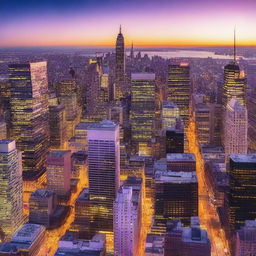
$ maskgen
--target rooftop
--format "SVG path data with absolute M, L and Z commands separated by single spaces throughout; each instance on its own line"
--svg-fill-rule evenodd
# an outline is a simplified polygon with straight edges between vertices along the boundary
M 25 224 L 16 232 L 12 238 L 12 242 L 16 242 L 16 243 L 20 242 L 25 243 L 29 243 L 29 244 L 33 242 L 38 236 L 41 232 L 45 231 L 45 227 L 41 225 L 35 224 Z
M 49 152 L 49 156 L 58 157 L 60 157 L 66 155 L 66 154 L 72 152 L 68 150 L 53 150 Z
M 37 190 L 33 192 L 31 196 L 36 197 L 44 198 L 48 198 L 52 196 L 54 193 L 54 192 L 48 189 L 37 189 Z
M 174 162 L 179 161 L 183 162 L 186 161 L 196 161 L 195 158 L 194 154 L 182 153 L 170 153 L 172 154 L 167 154 L 166 159 L 167 157 L 167 161 L 176 161 Z
M 155 80 L 155 74 L 153 73 L 134 73 L 131 75 L 131 79 L 134 80 Z
M 172 101 L 163 101 L 162 103 L 162 107 L 165 108 L 178 108 L 178 106 Z
M 88 130 L 100 130 L 98 129 L 107 130 L 115 130 L 118 125 L 119 124 L 117 124 L 110 120 L 104 120 L 98 123 L 90 123 L 92 124 L 88 126 Z
M 255 163 L 256 165 L 256 154 L 230 154 L 230 159 L 235 162 L 248 163 Z
M 155 176 L 155 181 L 159 183 L 196 183 L 197 181 L 197 179 L 196 172 L 182 172 L 164 171 L 156 171 Z

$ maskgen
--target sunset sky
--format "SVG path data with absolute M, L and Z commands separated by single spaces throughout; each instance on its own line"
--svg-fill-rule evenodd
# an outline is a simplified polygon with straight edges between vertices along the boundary
M 0 0 L 0 46 L 114 46 L 116 35 L 121 23 L 126 45 L 134 42 L 135 46 L 197 46 L 228 45 L 232 44 L 233 30 L 236 25 L 238 45 L 256 45 L 256 0 L 250 0 L 127 0 L 13 0 Z

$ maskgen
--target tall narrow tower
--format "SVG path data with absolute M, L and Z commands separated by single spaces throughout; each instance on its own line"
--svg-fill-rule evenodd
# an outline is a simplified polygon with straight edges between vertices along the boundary
M 247 154 L 247 150 L 248 146 L 247 138 L 248 122 L 247 111 L 246 107 L 242 106 L 238 101 L 236 98 L 232 98 L 228 103 L 226 109 L 225 121 L 224 134 L 224 144 L 226 159 L 228 159 L 229 154 Z
M 13 234 L 23 223 L 23 219 L 22 190 L 22 167 L 21 152 L 16 149 L 15 141 L 11 140 L 1 140 L 0 143 L 0 200 L 0 226 L 5 234 L 5 235 L 9 236 Z
M 46 169 L 45 165 L 46 157 L 49 147 L 49 128 L 48 117 L 49 113 L 48 106 L 48 91 L 47 68 L 47 64 L 44 60 L 43 62 L 31 62 L 27 64 L 13 64 L 9 65 L 9 78 L 11 90 L 11 98 L 10 102 L 11 108 L 11 120 L 12 128 L 10 137 L 16 141 L 17 149 L 23 152 L 22 158 L 23 164 L 23 177 L 26 179 L 35 179 L 43 173 L 44 173 Z
M 122 84 L 124 83 L 125 77 L 125 61 L 124 42 L 124 38 L 121 29 L 121 25 L 120 27 L 119 34 L 118 34 L 116 42 L 116 63 L 115 78 L 116 86 L 115 90 L 116 98 L 121 98 L 122 96 Z
M 228 103 L 231 99 L 232 97 L 236 97 L 236 98 L 242 106 L 245 106 L 246 83 L 246 79 L 243 71 L 241 71 L 238 64 L 236 60 L 236 33 L 234 30 L 234 60 L 225 66 L 224 71 L 224 78 L 223 95 L 222 100 L 223 110 L 223 114 L 224 114 Z

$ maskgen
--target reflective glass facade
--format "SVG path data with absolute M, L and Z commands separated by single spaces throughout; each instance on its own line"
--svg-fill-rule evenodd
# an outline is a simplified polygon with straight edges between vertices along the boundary
M 23 152 L 23 176 L 28 179 L 33 179 L 41 174 L 45 171 L 45 161 L 49 146 L 48 106 L 48 92 L 47 69 L 47 62 L 34 62 L 36 63 L 22 64 L 13 64 L 9 66 L 9 79 L 11 86 L 11 98 L 10 102 L 11 108 L 11 123 L 12 127 L 11 132 L 11 138 L 16 140 L 17 148 Z

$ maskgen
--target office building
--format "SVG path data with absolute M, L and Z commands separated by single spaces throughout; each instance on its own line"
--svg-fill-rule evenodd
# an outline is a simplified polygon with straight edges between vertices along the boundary
M 54 255 L 55 256 L 105 256 L 106 250 L 106 237 L 104 234 L 96 233 L 91 239 L 87 240 L 85 240 L 77 239 L 75 233 L 70 232 L 68 231 L 59 241 L 59 247 L 57 251 Z
M 254 220 L 246 220 L 244 226 L 243 226 L 238 230 L 236 231 L 235 238 L 235 247 L 234 256 L 241 256 L 254 255 L 256 251 L 256 221 Z
M 168 154 L 166 155 L 167 163 L 167 169 L 168 171 L 181 172 L 195 172 L 196 170 L 196 162 L 195 155 L 193 154 L 186 153 L 182 154 L 178 153 L 171 153 L 173 154 Z
M 47 188 L 51 190 L 57 194 L 57 196 L 68 196 L 70 192 L 71 167 L 71 155 L 70 151 L 60 150 L 54 150 L 49 152 L 49 154 L 47 158 Z
M 90 213 L 90 201 L 89 190 L 88 188 L 84 188 L 79 195 L 75 203 L 75 216 L 74 221 L 71 225 L 70 230 L 78 233 L 78 237 L 82 239 L 87 239 L 89 238 L 91 233 L 90 230 L 90 224 L 93 219 L 93 217 Z
M 256 206 L 256 197 L 255 199 L 256 191 L 256 154 L 230 154 L 230 162 L 229 171 L 230 181 L 229 204 L 229 220 L 231 229 L 238 229 L 244 224 L 246 220 L 252 220 L 256 219 L 256 214 L 255 210 Z
M 174 128 L 168 128 L 165 132 L 165 152 L 166 154 L 171 153 L 184 153 L 184 127 L 183 123 L 181 119 L 177 119 Z
M 25 224 L 14 234 L 10 242 L 3 243 L 0 247 L 0 256 L 37 256 L 45 240 L 46 231 L 44 226 L 35 224 Z
M 180 219 L 187 226 L 190 222 L 190 217 L 194 216 L 198 216 L 198 186 L 196 174 L 195 172 L 189 172 L 177 171 L 179 172 L 160 170 L 156 170 L 155 175 L 155 218 L 156 222 L 161 223 L 165 223 L 169 220 L 174 219 Z
M 211 256 L 211 243 L 208 237 L 206 230 L 200 228 L 200 226 L 191 224 L 191 227 L 183 227 L 182 223 L 177 220 L 172 220 L 167 225 L 167 232 L 165 236 L 165 251 L 164 255 L 167 256 L 179 255 L 196 256 Z
M 152 155 L 151 142 L 153 135 L 154 130 L 155 108 L 156 87 L 155 78 L 155 74 L 151 73 L 139 73 L 135 74 L 132 74 L 131 103 L 131 129 L 132 143 L 135 150 L 139 155 L 143 155 L 148 156 Z
M 116 199 L 114 202 L 114 218 L 113 222 L 114 228 L 114 247 L 115 255 L 122 256 L 134 256 L 138 255 L 139 236 L 140 232 L 141 223 L 142 191 L 142 179 L 134 177 L 129 177 L 120 188 L 117 194 Z
M 253 150 L 256 150 L 256 142 L 255 138 L 256 134 L 256 111 L 255 113 L 256 104 L 256 64 L 249 64 L 247 70 L 247 81 L 248 85 L 247 90 L 247 96 L 246 94 L 247 100 L 246 105 L 248 109 L 248 134 L 249 144 L 249 148 Z
M 49 118 L 50 138 L 50 145 L 51 149 L 61 149 L 65 148 L 66 134 L 66 124 L 65 113 L 65 109 L 63 105 L 55 105 L 53 106 L 49 106 Z
M 11 140 L 1 140 L 0 143 L 0 226 L 6 236 L 10 236 L 15 231 L 23 224 L 23 201 L 22 194 L 23 190 L 22 185 L 22 164 L 21 153 L 16 148 L 15 141 Z
M 145 256 L 164 256 L 164 241 L 165 237 L 163 235 L 155 234 L 147 234 L 146 240 L 145 251 Z
M 243 106 L 245 106 L 246 84 L 246 80 L 244 72 L 240 70 L 239 66 L 236 61 L 233 61 L 225 66 L 224 71 L 224 79 L 223 94 L 222 99 L 223 109 L 223 113 L 225 113 L 226 107 L 230 100 L 234 97 L 236 97 L 237 101 Z
M 7 126 L 5 122 L 0 122 L 0 140 L 4 140 L 7 139 Z
M 17 148 L 23 152 L 22 160 L 23 162 L 23 175 L 25 179 L 35 179 L 45 172 L 45 162 L 49 146 L 49 132 L 48 117 L 49 113 L 48 106 L 48 91 L 47 68 L 47 62 L 31 62 L 28 64 L 13 64 L 9 65 L 9 79 L 11 86 L 11 98 L 10 102 L 11 108 L 11 138 L 16 141 Z
M 171 101 L 163 101 L 162 104 L 161 116 L 162 120 L 162 129 L 170 129 L 175 127 L 176 123 L 176 121 L 179 117 L 179 109 L 176 104 L 175 104 Z
M 88 145 L 88 157 L 89 179 L 90 206 L 91 214 L 94 218 L 95 222 L 92 226 L 96 231 L 113 231 L 113 204 L 117 192 L 119 188 L 120 164 L 120 155 L 119 132 L 119 125 L 107 120 L 105 120 L 99 123 L 91 125 L 88 129 L 87 135 Z
M 119 33 L 116 40 L 116 57 L 115 76 L 115 98 L 118 99 L 122 98 L 123 94 L 123 85 L 125 81 L 125 55 L 124 42 L 124 38 L 121 29 L 121 25 L 120 28 Z
M 246 154 L 248 149 L 248 141 L 247 136 L 248 128 L 248 124 L 247 109 L 239 103 L 237 99 L 236 98 L 232 98 L 229 102 L 226 108 L 226 111 L 224 133 L 225 137 L 224 138 L 224 146 L 226 158 L 227 159 L 230 154 Z
M 181 63 L 177 64 L 170 64 L 169 66 L 168 79 L 168 84 L 167 101 L 171 101 L 175 104 L 176 104 L 179 109 L 180 116 L 183 118 L 185 129 L 188 125 L 189 109 L 190 87 L 190 68 L 188 63 Z
M 53 191 L 45 189 L 37 189 L 36 191 L 31 194 L 29 201 L 29 210 L 30 208 L 29 215 L 29 222 L 32 223 L 44 225 L 47 228 L 51 226 L 51 216 L 55 210 L 57 205 L 57 197 L 55 193 Z

